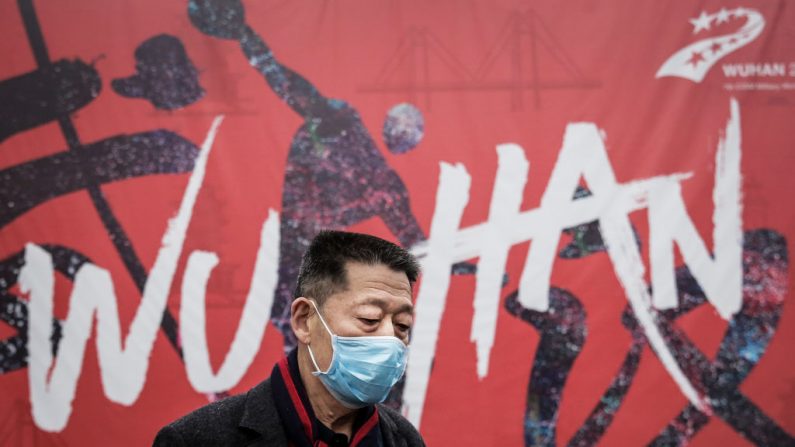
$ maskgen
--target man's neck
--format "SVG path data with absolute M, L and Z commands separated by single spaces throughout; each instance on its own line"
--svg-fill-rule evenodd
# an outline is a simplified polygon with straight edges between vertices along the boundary
M 339 403 L 329 392 L 316 376 L 313 375 L 314 367 L 309 357 L 307 349 L 303 346 L 299 346 L 298 353 L 298 363 L 300 376 L 316 418 L 327 427 L 337 433 L 345 434 L 350 440 L 353 429 L 353 425 L 357 415 L 358 410 L 348 408 Z

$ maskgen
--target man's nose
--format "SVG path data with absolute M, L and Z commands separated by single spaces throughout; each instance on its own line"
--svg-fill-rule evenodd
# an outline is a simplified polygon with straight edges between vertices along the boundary
M 377 331 L 376 335 L 383 336 L 398 336 L 395 326 L 390 319 L 384 318 L 382 322 Z

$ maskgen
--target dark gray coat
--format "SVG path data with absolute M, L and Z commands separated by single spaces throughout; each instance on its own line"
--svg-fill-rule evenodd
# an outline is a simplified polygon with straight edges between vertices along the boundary
M 153 446 L 268 446 L 287 447 L 288 443 L 280 418 L 274 404 L 269 378 L 246 393 L 228 398 L 203 407 L 162 428 L 155 438 Z M 410 423 L 394 410 L 378 405 L 380 427 L 385 447 L 405 447 L 426 446 L 417 431 Z

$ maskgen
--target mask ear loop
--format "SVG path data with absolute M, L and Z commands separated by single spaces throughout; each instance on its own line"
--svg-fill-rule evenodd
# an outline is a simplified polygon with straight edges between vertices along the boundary
M 335 335 L 330 329 L 319 311 L 319 309 L 316 304 L 314 300 L 310 300 L 310 301 L 315 309 L 323 325 L 329 333 L 331 336 Z
M 318 316 L 323 325 L 329 334 L 334 338 L 334 335 L 320 313 L 318 308 L 314 300 L 309 300 L 315 309 Z M 307 345 L 308 350 L 313 364 L 316 370 L 313 374 L 323 374 L 328 372 L 328 369 L 324 372 L 320 369 L 313 354 L 312 350 L 310 345 Z M 333 342 L 332 344 L 332 351 L 333 349 Z M 331 365 L 329 365 L 330 370 Z

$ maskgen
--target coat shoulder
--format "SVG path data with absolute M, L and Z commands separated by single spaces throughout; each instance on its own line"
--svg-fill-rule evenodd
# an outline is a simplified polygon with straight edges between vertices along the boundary
M 158 446 L 167 446 L 209 444 L 225 442 L 238 436 L 238 425 L 243 415 L 245 408 L 246 393 L 217 401 L 204 406 L 176 420 L 159 431 L 153 445 Z

